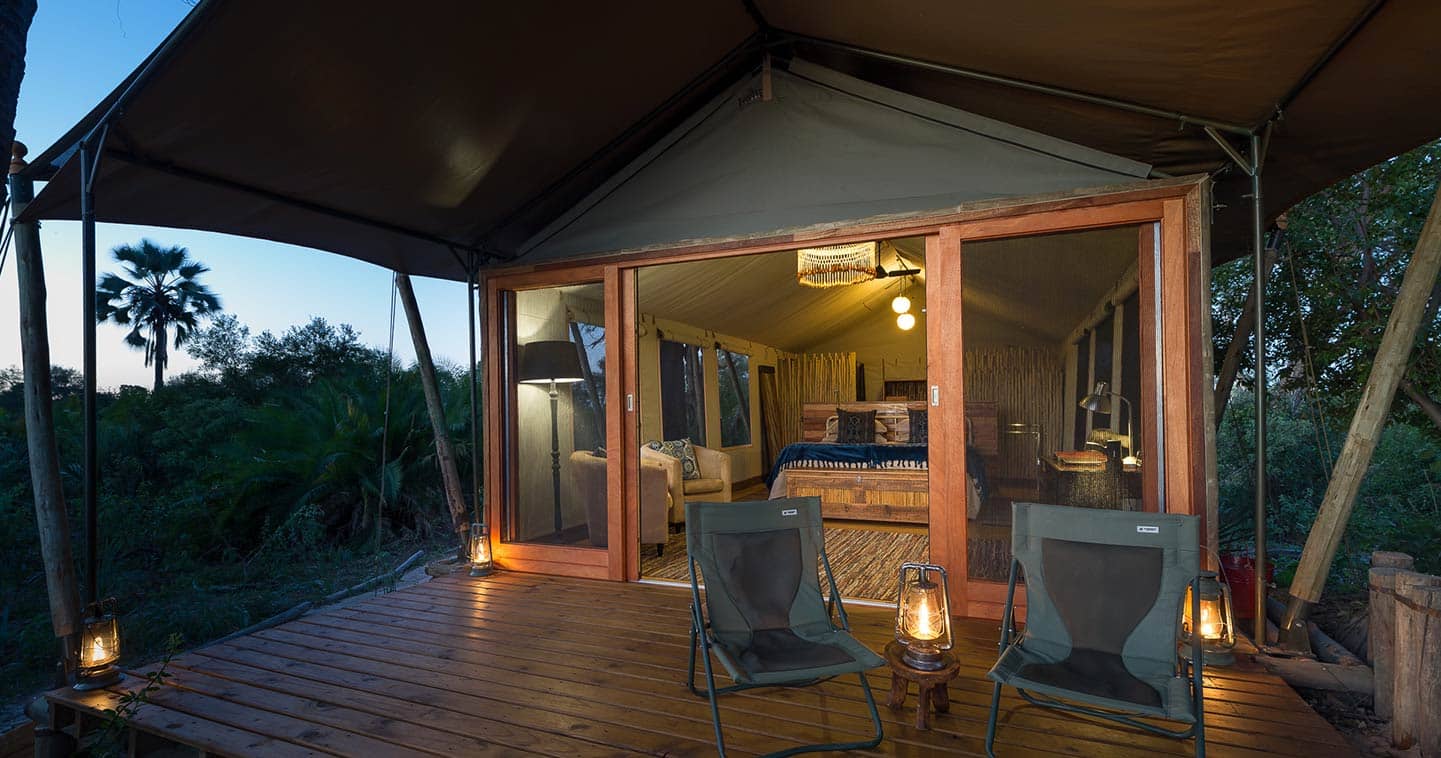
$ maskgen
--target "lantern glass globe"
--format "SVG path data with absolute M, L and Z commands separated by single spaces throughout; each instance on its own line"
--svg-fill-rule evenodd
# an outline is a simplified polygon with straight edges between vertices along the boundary
M 915 327 L 916 319 L 914 315 L 908 312 L 906 313 L 901 313 L 897 318 L 897 326 L 904 331 L 908 331 Z

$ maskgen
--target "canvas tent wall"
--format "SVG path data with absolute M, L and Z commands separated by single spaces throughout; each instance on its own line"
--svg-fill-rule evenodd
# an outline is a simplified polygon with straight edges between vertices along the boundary
M 823 224 L 854 223 L 889 214 L 936 211 L 979 200 L 1037 195 L 1145 179 L 1151 167 L 891 90 L 796 59 L 787 70 L 749 77 L 720 95 L 574 207 L 519 248 L 520 258 L 531 265 L 584 255 L 676 244 L 682 241 L 748 237 Z M 772 100 L 761 99 L 768 86 Z

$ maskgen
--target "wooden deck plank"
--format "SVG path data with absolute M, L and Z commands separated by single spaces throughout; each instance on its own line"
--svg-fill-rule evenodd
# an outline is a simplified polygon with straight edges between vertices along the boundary
M 485 628 L 466 620 L 463 613 L 434 619 L 431 624 L 413 617 L 426 615 L 423 611 L 401 617 L 357 608 L 353 614 L 343 614 L 350 622 L 386 621 L 402 629 L 397 633 L 410 637 L 428 634 L 430 629 L 443 630 L 441 634 L 464 636 Z M 1291 745 L 1276 734 L 1265 733 L 1253 737 L 1247 722 L 1221 714 L 1213 714 L 1209 721 L 1212 728 L 1211 740 L 1213 744 L 1255 744 L 1267 750 L 1286 752 Z M 625 651 L 615 653 L 627 664 L 657 666 L 665 670 L 678 662 L 682 666 L 687 652 L 686 647 L 676 646 L 664 640 L 652 640 L 646 645 L 629 639 L 628 644 L 620 647 Z M 595 654 L 594 650 L 582 647 L 566 649 L 555 639 L 545 643 L 558 653 L 579 657 L 594 665 L 586 656 Z M 1156 749 L 1165 749 L 1165 738 L 1126 734 L 1124 746 L 1154 741 Z M 989 683 L 978 682 L 985 690 L 975 694 L 981 701 L 982 712 L 978 719 L 984 722 L 989 704 Z M 1008 690 L 1003 701 L 1010 706 L 1021 706 L 1026 703 Z M 1312 741 L 1310 733 L 1299 731 L 1288 738 Z M 1101 727 L 1100 739 L 1117 734 L 1113 728 Z M 1068 719 L 1068 717 L 1043 709 L 1035 709 L 1042 713 Z M 869 641 L 874 647 L 884 643 L 883 638 Z M 980 669 L 974 676 L 978 681 L 985 673 Z M 657 652 L 660 648 L 671 648 L 671 653 Z M 323 619 L 317 619 L 315 623 L 323 623 Z M 487 644 L 494 644 L 494 640 L 487 640 Z
M 316 625 L 313 629 L 317 638 L 343 640 L 364 644 L 377 644 L 388 650 L 401 649 L 427 656 L 442 656 L 448 660 L 463 660 L 494 669 L 525 672 L 550 677 L 559 682 L 582 681 L 620 691 L 645 693 L 646 698 L 675 701 L 669 706 L 690 710 L 700 706 L 702 719 L 709 719 L 705 704 L 677 686 L 684 678 L 684 663 L 679 664 L 671 674 L 662 678 L 626 673 L 626 667 L 591 658 L 536 655 L 534 659 L 508 657 L 496 654 L 496 648 L 487 644 L 485 653 L 447 646 L 454 641 L 438 635 L 405 630 L 405 638 L 379 639 L 387 636 L 384 625 L 360 623 L 349 629 Z M 868 730 L 871 724 L 857 687 L 836 689 L 842 693 L 818 700 L 807 699 L 808 690 L 787 690 L 785 700 L 753 693 L 740 693 L 727 699 L 725 705 L 727 724 L 733 711 L 738 717 L 787 721 L 802 725 L 827 720 L 836 725 L 841 719 L 851 719 L 849 727 L 858 733 Z M 883 709 L 887 738 L 899 741 L 915 741 L 918 746 L 934 746 L 927 736 L 914 731 L 910 714 L 895 714 Z M 873 686 L 888 684 L 888 678 L 871 676 Z M 976 739 L 973 733 L 958 732 L 954 735 L 961 740 Z M 305 632 L 304 625 L 287 625 L 289 631 Z M 975 718 L 984 723 L 986 713 L 983 706 Z M 562 659 L 569 663 L 550 663 Z M 1137 757 L 1145 751 L 1135 750 Z
M 195 747 L 215 755 L 242 758 L 259 755 L 276 756 L 283 758 L 303 758 L 328 754 L 281 739 L 237 728 L 179 711 L 175 711 L 157 703 L 147 703 L 128 718 L 132 728 L 179 743 Z M 67 688 L 50 691 L 46 696 L 54 706 L 67 707 L 95 716 L 118 705 L 123 687 L 113 687 L 108 690 L 78 692 Z
M 500 631 L 508 626 L 513 629 L 523 626 L 527 617 L 522 614 L 512 614 L 504 620 L 490 621 L 483 613 L 456 608 L 453 613 L 434 606 L 410 603 L 403 614 L 392 604 L 381 607 L 359 606 L 344 616 L 353 619 L 386 619 L 420 632 L 442 625 L 477 633 L 497 632 L 496 637 L 501 637 Z M 618 649 L 641 656 L 629 659 L 638 664 L 646 664 L 655 662 L 647 652 L 663 646 L 687 650 L 689 642 L 686 634 L 676 634 L 663 639 L 651 632 L 638 630 L 629 634 L 628 640 Z M 1245 693 L 1241 696 L 1272 708 L 1294 705 L 1304 709 L 1303 704 L 1287 688 L 1286 695 L 1290 700 L 1270 700 L 1265 693 Z M 591 635 L 578 631 L 557 633 L 555 640 L 567 636 L 573 639 L 591 640 Z M 857 633 L 863 640 L 882 645 L 885 638 L 867 640 L 866 630 L 857 626 Z M 993 648 L 982 653 L 986 656 L 985 665 L 994 656 Z M 963 661 L 971 661 L 974 666 L 974 656 L 963 655 Z M 1214 698 L 1217 694 L 1210 691 L 1209 696 Z
M 134 723 L 178 741 L 222 754 L 522 754 L 594 757 L 627 754 L 714 755 L 709 705 L 683 689 L 689 647 L 688 590 L 501 572 L 482 580 L 451 576 L 315 613 L 282 626 L 184 655 L 173 662 L 174 682 Z M 1205 676 L 1209 751 L 1215 756 L 1353 754 L 1347 742 L 1279 679 L 1260 670 L 1212 669 Z M 808 742 L 855 739 L 868 735 L 870 724 L 858 679 L 847 677 L 809 688 L 749 691 L 726 696 L 720 701 L 728 748 L 740 756 Z M 911 710 L 880 709 L 887 735 L 876 755 L 981 755 L 991 690 L 984 673 L 996 655 L 997 622 L 962 618 L 955 627 L 962 674 L 951 686 L 951 713 L 934 719 L 932 731 L 916 731 Z M 1193 754 L 1194 745 L 1029 705 L 1009 689 L 1003 692 L 997 748 L 1002 755 L 1113 755 L 1129 758 Z M 892 636 L 892 611 L 848 605 L 856 637 L 876 650 Z M 92 694 L 91 700 L 51 693 L 81 710 L 100 708 L 114 693 Z M 882 699 L 890 678 L 883 668 L 868 678 Z

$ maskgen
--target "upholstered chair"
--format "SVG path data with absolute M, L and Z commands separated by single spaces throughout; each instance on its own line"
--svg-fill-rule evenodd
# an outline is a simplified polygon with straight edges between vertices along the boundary
M 606 459 L 588 451 L 576 451 L 569 457 L 569 466 L 577 494 L 584 501 L 589 542 L 594 547 L 607 547 L 608 541 L 607 492 Z M 655 545 L 662 554 L 668 535 L 668 482 L 666 469 L 657 462 L 642 460 L 640 468 L 640 542 L 644 545 Z
M 694 446 L 700 478 L 684 480 L 681 461 L 664 453 L 643 446 L 641 450 L 642 462 L 653 462 L 665 467 L 670 498 L 669 524 L 683 524 L 685 520 L 684 504 L 686 500 L 728 502 L 732 500 L 732 461 L 730 455 L 720 450 L 698 446 Z

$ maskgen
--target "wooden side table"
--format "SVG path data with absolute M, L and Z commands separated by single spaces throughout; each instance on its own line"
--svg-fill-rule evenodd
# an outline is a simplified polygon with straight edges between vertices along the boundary
M 891 689 L 887 705 L 896 711 L 904 707 L 910 681 L 918 685 L 918 700 L 915 725 L 918 730 L 928 730 L 930 726 L 930 714 L 932 707 L 938 713 L 949 713 L 948 682 L 956 678 L 959 672 L 959 662 L 949 653 L 943 654 L 942 667 L 936 670 L 923 670 L 912 667 L 902 659 L 904 644 L 893 640 L 884 648 L 884 656 L 892 673 Z

